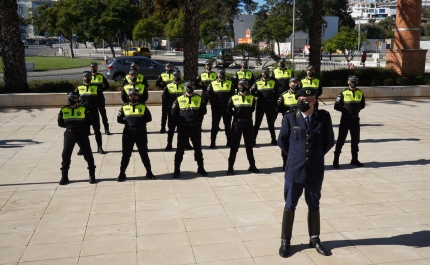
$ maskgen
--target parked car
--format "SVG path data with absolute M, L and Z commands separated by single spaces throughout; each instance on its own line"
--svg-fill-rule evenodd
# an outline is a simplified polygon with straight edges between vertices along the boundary
M 117 57 L 110 59 L 106 66 L 106 78 L 112 80 L 122 82 L 129 71 L 131 63 L 136 63 L 139 67 L 139 73 L 143 74 L 148 80 L 151 79 L 155 80 L 161 73 L 165 71 L 165 66 L 158 62 L 143 56 L 125 56 L 123 57 Z
M 149 49 L 148 48 L 138 47 L 130 47 L 125 51 L 121 52 L 121 56 L 144 56 L 150 58 L 151 58 L 151 53 Z
M 212 67 L 217 67 L 221 65 L 222 66 L 226 68 L 230 66 L 229 65 L 233 63 L 233 53 L 231 49 L 214 49 L 210 50 L 206 50 L 199 52 L 198 56 L 199 62 L 200 63 L 201 62 L 208 61 L 208 60 L 212 61 Z

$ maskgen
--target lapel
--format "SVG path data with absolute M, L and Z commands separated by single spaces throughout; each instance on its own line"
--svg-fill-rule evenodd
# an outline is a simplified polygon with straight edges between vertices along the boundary
M 302 114 L 300 110 L 297 110 L 296 113 L 296 120 L 299 125 L 301 129 L 301 131 L 302 131 L 306 132 L 307 130 L 307 126 L 304 119 Z
M 314 111 L 311 117 L 311 120 L 309 125 L 307 129 L 307 133 L 308 132 L 312 129 L 310 128 L 314 128 L 316 124 L 317 124 L 319 119 L 318 110 L 314 109 Z

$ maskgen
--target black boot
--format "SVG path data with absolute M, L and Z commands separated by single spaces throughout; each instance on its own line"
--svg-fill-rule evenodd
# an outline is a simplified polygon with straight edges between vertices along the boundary
M 98 150 L 97 148 L 99 154 L 106 154 L 106 153 L 101 146 L 98 146 Z
M 83 154 L 82 150 L 80 148 L 77 153 L 78 156 L 82 156 Z
M 156 179 L 152 172 L 152 171 L 151 167 L 146 166 L 146 170 L 147 172 L 145 177 L 149 179 Z
M 295 211 L 287 211 L 284 207 L 283 219 L 282 223 L 281 244 L 279 251 L 279 255 L 284 258 L 287 258 L 289 255 L 291 239 L 292 235 L 292 231 L 295 213 Z
M 320 216 L 319 209 L 313 211 L 309 210 L 308 213 L 308 230 L 310 238 L 310 241 L 309 246 L 312 248 L 316 248 L 317 252 L 322 255 L 324 256 L 328 256 L 329 254 L 328 252 L 322 244 L 319 237 L 320 231 Z
M 126 175 L 125 171 L 126 173 L 126 168 L 120 168 L 120 173 L 117 179 L 118 182 L 121 182 L 126 181 Z
M 186 149 L 189 150 L 193 150 L 193 149 L 192 145 L 188 142 L 186 146 Z
M 174 169 L 173 178 L 179 178 L 180 176 L 180 168 L 181 162 L 179 162 L 175 161 L 175 167 Z
M 107 135 L 111 135 L 111 132 L 109 130 L 109 124 L 107 124 L 109 123 L 105 124 L 104 128 L 105 126 L 105 134 Z
M 339 167 L 339 161 L 340 153 L 342 152 L 338 151 L 340 152 L 335 151 L 334 153 L 333 168 L 334 168 L 338 169 Z
M 94 184 L 96 183 L 95 174 L 95 168 L 97 167 L 93 166 L 92 167 L 88 167 L 89 171 L 89 182 L 90 184 Z
M 228 167 L 227 175 L 234 175 L 234 171 L 233 168 L 234 162 L 230 162 L 229 160 Z
M 215 137 L 211 135 L 211 142 L 209 147 L 211 148 L 209 149 L 215 149 L 216 147 L 216 135 Z
M 209 174 L 205 171 L 204 167 L 203 162 L 203 160 L 199 160 L 201 161 L 197 161 L 198 165 L 198 168 L 197 173 L 198 173 L 203 176 L 207 176 Z
M 65 168 L 60 168 L 62 172 L 62 176 L 60 182 L 59 180 L 59 185 L 65 185 L 69 183 L 68 174 L 68 167 L 67 169 Z
M 173 135 L 168 135 L 167 140 L 167 144 L 165 148 L 165 151 L 171 151 L 172 149 L 172 147 Z
M 255 163 L 255 161 L 249 161 L 250 165 L 250 168 L 249 166 L 248 171 L 252 172 L 253 173 L 259 173 L 261 172 L 257 169 L 259 168 L 256 168 Z
M 354 155 L 352 155 L 352 159 L 350 163 L 352 165 L 354 165 L 358 167 L 362 167 L 365 165 L 361 163 L 358 159 L 358 155 L 356 154 Z
M 161 134 L 166 133 L 166 129 L 167 128 L 163 127 L 160 129 L 160 133 L 163 133 Z

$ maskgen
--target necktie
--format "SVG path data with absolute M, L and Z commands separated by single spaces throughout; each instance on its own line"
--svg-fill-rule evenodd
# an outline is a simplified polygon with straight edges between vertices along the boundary
M 309 116 L 306 116 L 305 119 L 306 125 L 309 126 Z

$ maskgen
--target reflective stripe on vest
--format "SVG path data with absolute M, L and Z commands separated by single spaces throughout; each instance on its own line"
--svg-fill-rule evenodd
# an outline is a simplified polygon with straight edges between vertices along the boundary
M 265 80 L 260 80 L 256 83 L 258 91 L 259 90 L 273 90 L 275 86 L 275 81 L 270 79 L 271 80 L 263 81 Z
M 145 75 L 139 74 L 137 76 L 137 81 L 135 82 L 139 83 L 143 82 L 144 76 Z M 126 81 L 129 83 L 131 82 L 130 75 L 127 75 L 126 77 Z
M 232 98 L 233 105 L 237 107 L 252 107 L 253 102 L 254 98 L 255 97 L 251 95 L 247 95 L 243 97 L 242 95 L 234 95 Z
M 145 85 L 142 83 L 137 83 L 137 84 L 133 86 L 134 85 L 128 85 L 124 86 L 124 90 L 127 95 L 128 95 L 129 91 L 130 90 L 134 88 L 134 89 L 138 90 L 140 96 L 141 95 L 143 94 L 145 89 Z
M 98 73 L 96 75 L 92 75 L 91 84 L 92 84 L 96 85 L 104 83 L 103 82 L 103 75 L 102 75 Z
M 123 112 L 126 118 L 127 117 L 143 117 L 145 112 L 146 106 L 142 104 L 138 104 L 134 106 L 132 105 L 125 105 L 121 108 L 123 108 Z
M 168 82 L 172 82 L 174 80 L 174 76 L 171 74 L 166 73 L 162 73 L 161 76 L 162 80 L 167 83 Z
M 318 89 L 319 85 L 319 79 L 315 78 L 314 78 L 310 80 L 306 78 L 305 78 L 301 80 L 302 86 L 303 87 L 307 87 L 315 89 Z
M 186 92 L 185 88 L 184 87 L 184 83 L 177 84 L 175 83 L 171 83 L 167 85 L 168 90 L 170 94 L 182 94 Z
M 232 82 L 229 80 L 223 81 L 221 87 L 221 82 L 219 82 L 218 80 L 216 81 L 211 82 L 212 87 L 215 93 L 216 92 L 228 92 L 230 91 L 232 86 Z
M 252 73 L 252 72 L 248 70 L 245 72 L 244 72 L 240 70 L 241 71 L 237 71 L 238 78 L 239 80 L 241 79 L 245 79 L 249 80 L 251 79 L 253 74 Z
M 356 91 L 354 92 L 348 89 L 342 92 L 344 99 L 344 103 L 360 103 L 362 99 L 363 95 L 362 91 L 358 90 L 354 90 Z
M 294 94 L 293 94 L 289 91 L 287 92 L 282 95 L 285 107 L 286 106 L 298 105 L 297 104 L 298 100 L 296 99 Z
M 217 79 L 217 74 L 214 72 L 210 72 L 209 74 L 206 72 L 205 72 L 200 75 L 201 81 L 213 81 Z
M 201 97 L 199 96 L 192 96 L 190 101 L 189 99 L 190 98 L 185 95 L 178 97 L 177 102 L 178 100 L 179 108 L 182 109 L 199 109 L 201 104 Z
M 63 115 L 63 119 L 66 121 L 81 121 L 85 119 L 85 107 L 81 106 L 79 106 L 72 111 L 72 109 L 70 108 L 62 108 L 61 111 Z
M 291 78 L 292 76 L 292 70 L 289 68 L 288 68 L 284 70 L 280 69 L 275 69 L 273 72 L 275 78 L 280 79 L 278 78 L 282 79 Z
M 87 91 L 87 86 L 82 85 L 84 86 L 79 86 L 78 89 L 80 96 L 97 96 L 97 91 L 98 87 L 96 85 L 92 85 L 88 86 L 88 90 Z

